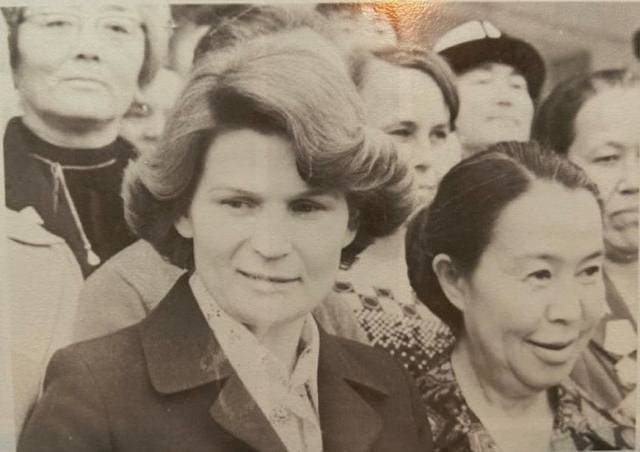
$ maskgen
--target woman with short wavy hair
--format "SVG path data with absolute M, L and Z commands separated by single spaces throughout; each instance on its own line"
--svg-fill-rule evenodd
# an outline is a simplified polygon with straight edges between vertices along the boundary
M 142 158 L 128 169 L 124 191 L 129 224 L 163 255 L 188 269 L 149 316 L 136 325 L 96 340 L 80 343 L 60 352 L 52 360 L 43 396 L 22 437 L 19 450 L 248 450 L 283 451 L 393 450 L 414 451 L 431 449 L 430 434 L 421 403 L 409 380 L 391 358 L 368 347 L 324 333 L 309 313 L 330 294 L 340 263 L 352 260 L 372 239 L 388 234 L 403 222 L 410 209 L 408 174 L 385 136 L 366 126 L 364 112 L 357 94 L 332 46 L 308 28 L 251 40 L 199 60 L 172 117 L 158 152 Z

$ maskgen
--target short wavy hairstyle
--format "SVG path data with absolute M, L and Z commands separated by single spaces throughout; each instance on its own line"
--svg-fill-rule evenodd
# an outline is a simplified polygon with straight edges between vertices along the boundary
M 366 126 L 364 109 L 357 93 L 335 48 L 321 36 L 306 28 L 251 39 L 198 58 L 191 76 L 169 119 L 158 150 L 142 157 L 127 168 L 123 191 L 126 219 L 134 231 L 174 264 L 187 269 L 193 268 L 193 242 L 179 235 L 173 224 L 188 210 L 201 174 L 206 151 L 217 135 L 226 130 L 246 127 L 280 134 L 292 141 L 300 177 L 312 187 L 339 190 L 345 194 L 350 214 L 350 226 L 357 231 L 353 242 L 342 250 L 341 262 L 347 265 L 376 238 L 390 234 L 402 224 L 411 211 L 410 180 L 407 168 L 398 161 L 392 142 L 382 133 Z
M 455 130 L 455 123 L 459 112 L 460 104 L 455 75 L 445 60 L 434 52 L 405 44 L 401 44 L 377 50 L 355 49 L 349 57 L 349 65 L 353 80 L 359 88 L 366 82 L 366 70 L 368 65 L 374 58 L 396 66 L 419 70 L 434 81 L 442 93 L 446 105 L 449 111 L 449 123 L 451 130 Z M 391 79 L 388 83 L 394 83 Z
M 598 189 L 578 166 L 533 142 L 503 142 L 495 145 L 460 162 L 449 171 L 441 181 L 436 195 L 431 205 L 422 209 L 409 223 L 406 236 L 405 248 L 409 280 L 419 300 L 448 325 L 457 337 L 464 327 L 463 315 L 446 297 L 432 266 L 433 259 L 440 254 L 447 254 L 461 275 L 469 276 L 473 273 L 483 253 L 491 241 L 494 228 L 500 214 L 506 206 L 530 190 L 535 181 L 549 181 L 572 190 L 587 190 L 598 200 Z
M 146 86 L 154 78 L 157 71 L 166 62 L 168 49 L 166 43 L 171 30 L 171 18 L 169 8 L 165 5 L 138 5 L 137 7 L 140 13 L 144 35 L 144 41 L 145 47 L 143 63 L 138 78 L 139 87 Z M 7 22 L 8 28 L 8 42 L 11 68 L 15 71 L 20 63 L 20 57 L 18 49 L 18 29 L 24 21 L 24 17 L 27 7 L 2 7 L 2 12 Z
M 607 69 L 578 75 L 558 83 L 537 110 L 532 127 L 532 139 L 566 157 L 569 149 L 576 137 L 575 124 L 576 117 L 583 106 L 587 101 L 601 92 L 616 88 L 636 87 L 640 85 L 640 75 L 636 66 L 628 69 Z

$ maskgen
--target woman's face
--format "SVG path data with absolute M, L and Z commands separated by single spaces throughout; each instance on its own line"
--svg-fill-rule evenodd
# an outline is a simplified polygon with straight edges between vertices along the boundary
M 176 72 L 165 69 L 160 69 L 152 81 L 136 95 L 136 99 L 122 119 L 120 125 L 120 134 L 136 147 L 141 154 L 149 153 L 156 149 L 161 136 L 169 113 L 180 93 L 182 86 L 182 79 Z
M 472 151 L 477 151 L 497 142 L 511 140 L 528 141 L 534 110 L 533 102 L 529 94 L 526 79 L 511 66 L 497 63 L 489 63 L 472 69 L 458 76 L 458 86 L 460 98 L 460 110 L 457 122 L 458 131 L 465 147 Z
M 414 183 L 417 207 L 429 204 L 435 195 L 438 184 L 445 173 L 461 159 L 461 150 L 456 135 L 450 129 L 450 113 L 440 89 L 433 79 L 422 71 L 390 64 L 374 58 L 367 66 L 361 93 L 365 103 L 370 124 L 391 136 L 402 159 L 406 161 L 414 171 Z
M 136 7 L 119 3 L 81 2 L 75 5 L 35 6 L 26 8 L 24 21 L 18 28 L 17 45 L 19 61 L 16 73 L 17 85 L 23 100 L 26 115 L 33 114 L 41 118 L 71 118 L 102 122 L 114 120 L 123 115 L 133 99 L 144 57 L 144 34 L 139 13 Z
M 491 241 L 482 255 L 476 268 L 462 283 L 465 300 L 463 308 L 465 335 L 476 371 L 511 396 L 535 393 L 556 384 L 569 375 L 577 357 L 584 349 L 604 309 L 604 290 L 601 272 L 603 248 L 600 210 L 593 195 L 585 190 L 569 191 L 554 183 L 535 182 L 530 190 L 506 206 L 495 224 Z
M 604 235 L 607 246 L 614 250 L 637 255 L 638 245 L 638 208 L 640 142 L 640 86 L 633 88 L 615 88 L 604 91 L 587 100 L 578 113 L 574 123 L 575 139 L 568 152 L 569 159 L 584 169 L 592 180 L 598 185 L 604 205 Z
M 215 139 L 208 149 L 203 172 L 187 215 L 175 224 L 181 236 L 193 238 L 195 269 L 224 311 L 253 330 L 285 324 L 304 316 L 325 299 L 333 285 L 340 261 L 341 250 L 351 242 L 356 233 L 348 228 L 349 212 L 343 193 L 313 189 L 302 180 L 297 170 L 291 142 L 278 135 L 264 134 L 247 128 L 224 132 Z

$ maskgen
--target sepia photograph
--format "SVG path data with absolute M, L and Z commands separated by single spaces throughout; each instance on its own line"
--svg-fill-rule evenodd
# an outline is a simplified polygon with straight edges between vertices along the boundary
M 559 452 L 637 449 L 638 219 L 640 175 L 640 2 L 580 1 L 502 1 L 260 2 L 136 0 L 0 0 L 0 116 L 4 207 L 0 317 L 0 452 Z

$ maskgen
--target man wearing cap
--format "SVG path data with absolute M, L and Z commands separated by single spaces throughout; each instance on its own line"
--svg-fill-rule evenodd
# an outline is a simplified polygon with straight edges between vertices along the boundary
M 473 20 L 462 24 L 448 31 L 436 43 L 433 49 L 447 60 L 458 77 L 458 86 L 460 98 L 460 110 L 456 123 L 459 136 L 467 156 L 482 150 L 494 143 L 507 140 L 527 141 L 529 137 L 535 102 L 539 95 L 545 78 L 545 66 L 541 56 L 534 47 L 524 41 L 505 34 L 488 21 Z

